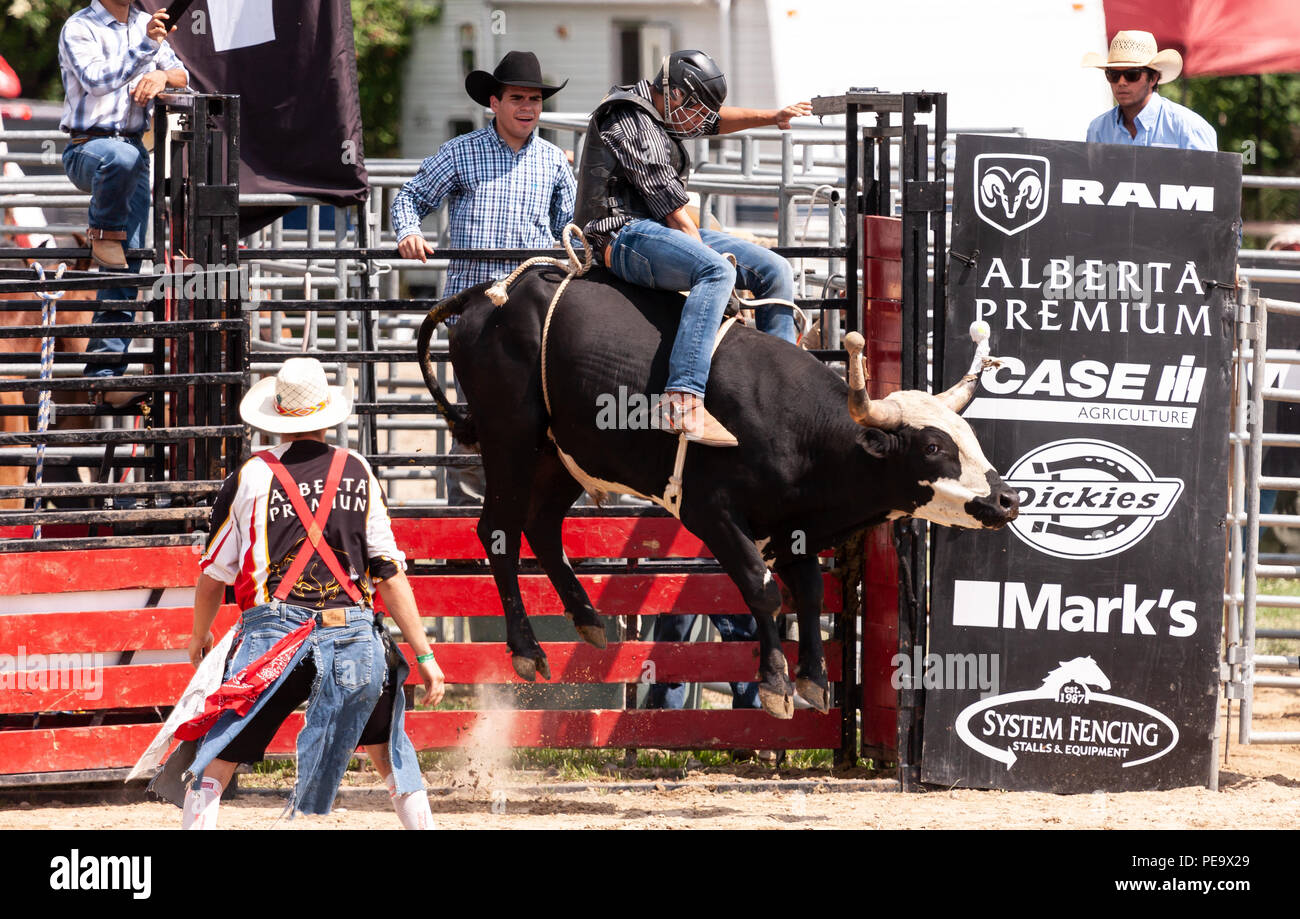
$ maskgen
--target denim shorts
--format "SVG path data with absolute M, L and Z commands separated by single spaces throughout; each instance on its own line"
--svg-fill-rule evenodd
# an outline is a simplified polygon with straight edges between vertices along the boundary
M 285 604 L 254 607 L 242 615 L 237 646 L 226 666 L 225 676 L 227 680 L 309 619 L 317 619 L 316 625 L 275 682 L 262 693 L 245 717 L 226 711 L 206 735 L 188 772 L 197 778 L 214 759 L 221 758 L 225 748 L 262 709 L 306 655 L 312 655 L 316 671 L 307 704 L 303 727 L 297 738 L 297 778 L 290 809 L 313 814 L 328 813 L 343 776 L 389 677 L 383 640 L 371 610 L 360 606 L 345 609 L 346 625 L 331 627 L 322 626 L 317 611 Z M 389 750 L 399 794 L 423 789 L 414 749 L 404 730 L 404 696 L 400 690 L 395 694 L 389 740 Z M 400 687 L 410 670 L 403 659 L 396 675 Z

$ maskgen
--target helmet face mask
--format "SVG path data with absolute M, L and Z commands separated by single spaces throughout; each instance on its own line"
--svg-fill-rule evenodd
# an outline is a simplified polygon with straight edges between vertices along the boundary
M 727 94 L 726 80 L 714 61 L 701 51 L 677 51 L 665 57 L 656 78 L 657 87 L 663 97 L 663 114 L 665 126 L 670 133 L 679 138 L 698 137 L 713 131 L 719 119 L 718 112 Z
M 710 132 L 719 119 L 719 114 L 696 96 L 684 97 L 680 90 L 673 89 L 664 95 L 664 116 L 665 124 L 669 132 L 678 138 L 687 139 L 698 137 Z

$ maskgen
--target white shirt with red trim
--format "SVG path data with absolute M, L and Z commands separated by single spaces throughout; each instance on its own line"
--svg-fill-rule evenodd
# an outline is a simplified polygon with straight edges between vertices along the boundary
M 200 570 L 215 580 L 235 586 L 236 602 L 244 610 L 269 602 L 299 551 L 313 552 L 301 523 L 267 463 L 255 456 L 225 480 L 213 508 L 209 541 L 200 563 Z M 350 450 L 323 535 L 343 567 L 370 604 L 375 584 L 405 569 L 405 555 L 396 545 L 383 491 L 366 459 Z M 316 512 L 323 493 L 333 447 L 318 442 L 301 440 L 283 443 L 270 449 L 299 484 L 299 491 L 312 513 Z M 353 603 L 318 555 L 307 564 L 285 602 L 316 609 L 347 607 Z

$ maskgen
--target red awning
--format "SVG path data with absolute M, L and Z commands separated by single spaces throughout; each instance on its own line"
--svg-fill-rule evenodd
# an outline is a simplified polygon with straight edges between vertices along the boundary
M 1183 55 L 1185 74 L 1189 76 L 1300 72 L 1300 4 L 1295 0 L 1104 0 L 1107 35 L 1111 37 L 1120 30 L 1145 30 L 1153 33 L 1160 48 L 1174 48 Z

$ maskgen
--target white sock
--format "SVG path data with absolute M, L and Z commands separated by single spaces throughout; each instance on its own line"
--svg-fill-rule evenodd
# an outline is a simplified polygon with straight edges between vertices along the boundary
M 183 811 L 183 829 L 217 829 L 219 802 L 224 788 L 220 781 L 212 777 L 205 777 L 201 782 L 199 790 L 190 789 L 186 795 Z
M 402 794 L 397 794 L 395 778 L 391 774 L 385 778 L 385 783 L 395 810 L 403 827 L 409 830 L 424 830 L 435 829 L 427 795 L 425 791 Z

